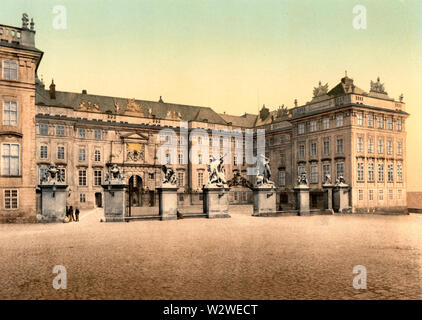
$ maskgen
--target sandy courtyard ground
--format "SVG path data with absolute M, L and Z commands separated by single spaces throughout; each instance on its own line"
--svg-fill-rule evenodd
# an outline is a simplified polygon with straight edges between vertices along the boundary
M 408 216 L 325 216 L 264 218 L 250 217 L 250 209 L 232 214 L 232 219 L 186 219 L 175 221 L 139 221 L 127 223 L 100 223 L 102 210 L 82 211 L 80 223 L 38 225 L 0 225 L 0 299 L 267 299 L 422 299 L 422 214 L 412 214 Z M 67 270 L 67 290 L 55 290 L 51 284 L 55 276 L 52 271 L 54 265 L 64 265 Z M 367 290 L 355 290 L 352 284 L 354 275 L 352 271 L 357 264 L 367 268 Z

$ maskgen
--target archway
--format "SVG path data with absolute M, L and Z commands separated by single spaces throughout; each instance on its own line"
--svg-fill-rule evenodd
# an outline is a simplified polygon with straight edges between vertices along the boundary
M 141 207 L 142 205 L 142 195 L 143 185 L 142 178 L 138 175 L 134 175 L 129 178 L 128 187 L 128 200 L 129 216 L 132 216 L 132 207 Z

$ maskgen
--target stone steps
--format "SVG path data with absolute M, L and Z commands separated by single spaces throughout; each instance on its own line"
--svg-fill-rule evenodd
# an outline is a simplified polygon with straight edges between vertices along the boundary
M 126 217 L 124 218 L 126 222 L 134 221 L 147 220 L 160 220 L 160 216 L 156 215 L 140 215 L 138 216 Z

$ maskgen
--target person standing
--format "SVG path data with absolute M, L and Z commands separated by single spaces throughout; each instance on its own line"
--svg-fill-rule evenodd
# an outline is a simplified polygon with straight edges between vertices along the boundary
M 75 221 L 78 222 L 79 222 L 79 212 L 80 214 L 79 208 L 76 207 L 75 210 Z
M 73 221 L 74 220 L 73 217 L 73 206 L 70 206 L 69 209 L 69 222 Z

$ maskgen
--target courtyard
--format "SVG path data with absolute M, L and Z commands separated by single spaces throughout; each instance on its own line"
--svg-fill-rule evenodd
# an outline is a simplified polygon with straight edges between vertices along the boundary
M 126 223 L 101 223 L 102 209 L 81 211 L 81 222 L 49 224 L 0 224 L 0 299 L 422 299 L 422 215 L 414 214 L 399 216 L 363 215 L 331 215 L 300 217 L 251 217 L 252 206 L 239 206 L 231 210 L 231 219 L 209 219 L 199 218 L 170 221 L 134 221 Z M 367 290 L 358 290 L 353 287 L 353 268 L 358 264 L 367 268 Z M 67 271 L 67 290 L 53 289 L 52 282 L 56 275 L 52 272 L 54 265 L 63 265 Z

